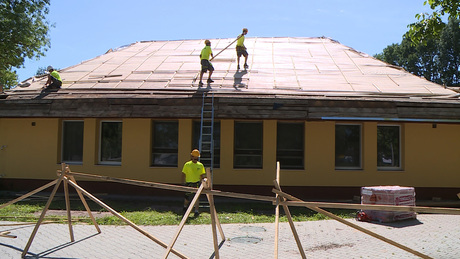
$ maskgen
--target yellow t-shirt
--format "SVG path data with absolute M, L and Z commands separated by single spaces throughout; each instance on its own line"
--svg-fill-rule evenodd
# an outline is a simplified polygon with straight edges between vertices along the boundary
M 245 36 L 243 35 L 239 38 L 238 38 L 236 46 L 244 46 L 244 44 Z
M 200 57 L 202 58 L 200 59 L 204 59 L 209 60 L 209 56 L 211 55 L 212 51 L 210 46 L 206 46 L 202 49 Z
M 62 82 L 60 75 L 56 70 L 54 70 L 49 74 L 58 80 Z
M 187 182 L 199 182 L 201 179 L 201 175 L 205 174 L 206 173 L 203 165 L 201 162 L 193 163 L 193 161 L 189 161 L 184 164 L 182 172 L 184 173 L 186 177 L 185 180 Z

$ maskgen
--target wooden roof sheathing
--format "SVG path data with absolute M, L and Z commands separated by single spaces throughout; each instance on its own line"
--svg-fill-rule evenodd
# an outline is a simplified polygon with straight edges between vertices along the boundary
M 209 86 L 214 91 L 222 90 L 243 93 L 269 94 L 354 96 L 373 95 L 393 96 L 404 95 L 434 97 L 455 95 L 455 92 L 421 78 L 414 76 L 400 68 L 394 67 L 327 38 L 248 38 L 244 41 L 249 53 L 249 69 L 236 71 L 236 53 L 233 46 L 219 54 L 212 62 L 215 68 L 213 76 L 215 82 Z M 60 70 L 63 85 L 61 91 L 96 90 L 180 90 L 189 91 L 198 90 L 198 79 L 200 64 L 199 54 L 204 45 L 204 40 L 178 40 L 176 41 L 153 41 L 139 42 L 117 49 L 74 66 Z M 39 91 L 46 81 L 46 77 L 28 79 L 29 87 L 17 87 L 9 91 L 10 96 L 22 92 Z M 235 39 L 211 39 L 213 52 L 217 54 Z M 243 66 L 243 59 L 239 64 Z M 206 73 L 203 79 L 207 79 Z

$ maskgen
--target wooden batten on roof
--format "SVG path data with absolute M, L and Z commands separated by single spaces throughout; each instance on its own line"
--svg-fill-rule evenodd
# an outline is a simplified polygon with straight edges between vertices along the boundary
M 460 117 L 460 102 L 456 92 L 413 75 L 401 69 L 382 62 L 327 38 L 247 38 L 245 44 L 250 54 L 248 70 L 236 70 L 236 52 L 230 47 L 213 60 L 215 71 L 213 75 L 214 83 L 207 87 L 199 88 L 197 78 L 200 68 L 198 56 L 204 44 L 204 40 L 160 41 L 138 42 L 105 54 L 60 71 L 64 86 L 57 92 L 40 92 L 47 78 L 30 79 L 11 90 L 0 101 L 0 117 L 28 117 L 123 118 L 128 117 L 151 118 L 199 118 L 201 110 L 201 97 L 204 91 L 215 95 L 215 119 L 271 119 L 318 120 L 327 118 L 375 120 L 388 119 L 456 122 Z M 213 39 L 213 52 L 218 53 L 234 39 Z

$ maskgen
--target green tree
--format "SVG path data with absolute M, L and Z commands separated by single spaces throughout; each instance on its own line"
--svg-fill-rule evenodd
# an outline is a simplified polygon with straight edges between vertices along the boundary
M 448 24 L 442 32 L 440 38 L 438 48 L 439 46 L 439 69 L 442 69 L 441 78 L 442 83 L 446 85 L 453 86 L 460 86 L 460 20 L 450 19 Z
M 17 73 L 12 69 L 23 66 L 25 59 L 28 58 L 32 59 L 34 58 L 38 60 L 47 51 L 50 46 L 50 39 L 48 33 L 50 26 L 49 22 L 46 20 L 46 16 L 49 12 L 49 8 L 50 0 L 0 0 L 0 86 L 3 88 L 8 88 L 17 84 Z
M 425 40 L 425 44 L 412 44 L 413 40 L 409 32 L 404 35 L 401 43 L 387 46 L 382 52 L 374 56 L 377 58 L 391 64 L 402 67 L 406 70 L 418 76 L 421 76 L 433 82 L 450 86 L 460 86 L 459 76 L 460 62 L 460 20 L 456 19 L 450 19 L 446 27 L 442 30 L 437 38 L 432 37 Z
M 426 44 L 427 40 L 431 38 L 437 38 L 446 24 L 443 22 L 442 17 L 446 16 L 450 19 L 460 19 L 460 1 L 456 0 L 426 0 L 423 5 L 429 5 L 433 11 L 431 14 L 427 13 L 422 13 L 415 15 L 418 21 L 408 26 L 410 28 L 409 33 L 411 39 L 413 44 L 417 44 L 421 43 Z

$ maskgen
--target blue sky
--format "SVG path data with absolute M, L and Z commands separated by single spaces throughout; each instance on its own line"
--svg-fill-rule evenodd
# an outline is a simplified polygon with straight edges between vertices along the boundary
M 27 60 L 24 68 L 17 69 L 20 81 L 24 80 L 34 75 L 39 67 L 53 66 L 62 69 L 103 54 L 108 50 L 139 41 L 154 40 L 169 40 L 223 38 L 235 38 L 244 26 L 249 29 L 248 37 L 315 37 L 326 36 L 354 49 L 372 55 L 379 53 L 387 46 L 393 43 L 400 43 L 402 35 L 408 30 L 407 25 L 416 21 L 415 14 L 432 11 L 428 7 L 423 5 L 424 0 L 279 0 L 246 1 L 238 0 L 229 1 L 141 0 L 124 1 L 116 0 L 87 0 L 59 1 L 51 1 L 48 20 L 56 26 L 50 30 L 51 47 L 39 61 Z

